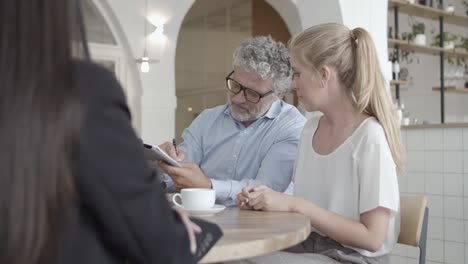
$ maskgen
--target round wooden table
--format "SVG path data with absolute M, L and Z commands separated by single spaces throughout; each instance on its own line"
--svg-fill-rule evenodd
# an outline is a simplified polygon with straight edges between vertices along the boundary
M 212 263 L 249 258 L 284 249 L 297 244 L 303 241 L 309 236 L 311 228 L 309 219 L 305 216 L 297 213 L 281 212 L 268 212 L 240 210 L 234 207 L 212 216 L 199 217 L 209 221 L 216 223 L 222 228 L 224 235 L 205 256 L 199 263 Z

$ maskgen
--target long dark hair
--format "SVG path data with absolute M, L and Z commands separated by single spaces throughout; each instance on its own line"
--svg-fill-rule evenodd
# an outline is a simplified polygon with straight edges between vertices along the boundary
M 75 196 L 75 190 L 73 172 L 77 161 L 81 111 L 79 91 L 75 81 L 73 61 L 71 52 L 72 26 L 76 20 L 76 2 L 65 0 L 0 0 L 0 263 L 18 264 L 35 263 L 56 263 L 57 245 L 71 205 Z

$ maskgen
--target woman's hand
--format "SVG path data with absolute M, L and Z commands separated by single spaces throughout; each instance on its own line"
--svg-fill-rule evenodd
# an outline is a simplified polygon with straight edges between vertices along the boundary
M 238 194 L 236 201 L 238 205 L 241 209 L 249 209 L 269 211 L 292 211 L 294 197 L 283 193 L 274 191 L 268 187 L 261 185 L 254 187 L 250 186 L 243 188 L 242 192 Z
M 252 210 L 253 208 L 248 204 L 249 200 L 249 197 L 251 190 L 252 192 L 255 187 L 253 186 L 247 186 L 242 189 L 242 191 L 237 195 L 236 199 L 236 203 L 239 208 L 243 210 Z
M 195 234 L 201 233 L 202 229 L 197 225 L 190 220 L 187 213 L 179 209 L 174 209 L 179 215 L 182 221 L 183 222 L 188 233 L 190 244 L 190 250 L 192 254 L 196 253 L 197 244 L 196 246 L 196 239 Z

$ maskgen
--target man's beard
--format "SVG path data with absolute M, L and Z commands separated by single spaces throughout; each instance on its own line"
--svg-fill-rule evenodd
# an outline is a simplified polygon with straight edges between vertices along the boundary
M 233 103 L 230 99 L 229 102 L 231 115 L 234 119 L 240 122 L 249 122 L 254 121 L 258 119 L 266 113 L 271 105 L 265 105 L 261 107 L 258 111 L 254 112 L 245 105 Z

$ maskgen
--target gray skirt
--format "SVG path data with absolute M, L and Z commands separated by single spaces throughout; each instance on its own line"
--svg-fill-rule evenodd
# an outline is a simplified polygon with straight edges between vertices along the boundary
M 288 264 L 292 263 L 297 264 L 326 264 L 331 263 L 336 264 L 340 263 L 353 264 L 389 264 L 390 260 L 389 256 L 385 255 L 377 257 L 366 257 L 351 249 L 344 247 L 339 243 L 330 238 L 322 236 L 316 232 L 312 232 L 306 240 L 299 244 L 283 251 L 275 252 L 266 255 L 240 261 L 226 262 L 230 264 L 262 264 L 281 263 Z

